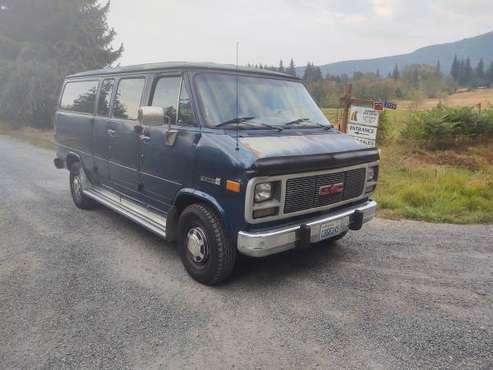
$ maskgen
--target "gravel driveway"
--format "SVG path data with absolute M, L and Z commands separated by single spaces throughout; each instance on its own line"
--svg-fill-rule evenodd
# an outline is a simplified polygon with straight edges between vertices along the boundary
M 53 168 L 53 153 L 0 136 L 0 368 L 190 368 L 202 369 L 239 368 L 352 368 L 398 369 L 407 368 L 493 368 L 493 227 L 445 225 L 375 219 L 365 228 L 328 247 L 314 247 L 258 260 L 243 258 L 231 282 L 215 288 L 205 287 L 193 281 L 183 269 L 175 246 L 167 244 L 145 230 L 104 208 L 93 211 L 80 211 L 73 205 L 69 194 L 67 173 Z

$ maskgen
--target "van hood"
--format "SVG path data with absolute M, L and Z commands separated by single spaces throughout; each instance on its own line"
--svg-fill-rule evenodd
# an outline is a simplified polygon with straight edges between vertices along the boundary
M 242 146 L 253 154 L 256 159 L 251 169 L 258 175 L 269 175 L 298 172 L 312 171 L 343 167 L 375 161 L 379 159 L 378 149 L 370 148 L 351 137 L 336 130 L 331 130 L 323 133 L 300 133 L 283 136 L 253 136 L 243 137 L 239 139 Z

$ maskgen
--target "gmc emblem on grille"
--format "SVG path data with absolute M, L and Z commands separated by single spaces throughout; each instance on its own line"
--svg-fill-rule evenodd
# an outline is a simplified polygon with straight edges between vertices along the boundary
M 342 193 L 344 190 L 344 183 L 339 183 L 321 186 L 319 189 L 319 195 L 322 196 L 332 195 Z

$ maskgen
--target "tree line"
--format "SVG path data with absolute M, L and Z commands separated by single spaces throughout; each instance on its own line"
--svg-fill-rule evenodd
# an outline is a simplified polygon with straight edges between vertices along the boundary
M 450 73 L 454 80 L 461 86 L 473 87 L 488 86 L 493 85 L 493 60 L 487 70 L 483 58 L 480 59 L 475 69 L 471 64 L 470 58 L 460 59 L 456 56 L 455 56 L 452 64 Z
M 345 85 L 351 83 L 353 87 L 353 95 L 361 98 L 381 100 L 400 99 L 420 100 L 426 98 L 439 98 L 451 94 L 461 87 L 470 88 L 493 86 L 493 60 L 490 65 L 486 66 L 482 58 L 476 66 L 472 66 L 469 58 L 461 59 L 456 56 L 450 71 L 443 72 L 439 59 L 435 65 L 417 64 L 406 65 L 402 70 L 396 64 L 393 70 L 386 75 L 382 75 L 379 70 L 372 73 L 355 72 L 351 75 L 347 74 L 337 75 L 323 75 L 321 69 L 312 62 L 308 62 L 301 77 L 313 97 L 319 105 L 327 107 L 338 107 L 339 99 L 343 94 Z M 256 65 L 252 66 L 276 71 L 287 72 L 283 67 L 283 62 L 281 59 L 279 67 Z M 294 62 L 291 58 L 290 66 L 294 66 Z

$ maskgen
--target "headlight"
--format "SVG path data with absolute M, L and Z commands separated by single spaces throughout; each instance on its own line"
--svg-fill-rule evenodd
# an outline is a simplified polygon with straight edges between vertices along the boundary
M 272 198 L 272 184 L 270 183 L 260 183 L 255 186 L 255 190 L 254 195 L 255 202 L 262 202 L 268 200 Z
M 375 181 L 377 180 L 378 172 L 378 167 L 376 166 L 372 167 L 369 167 L 367 173 L 367 180 L 368 182 Z

